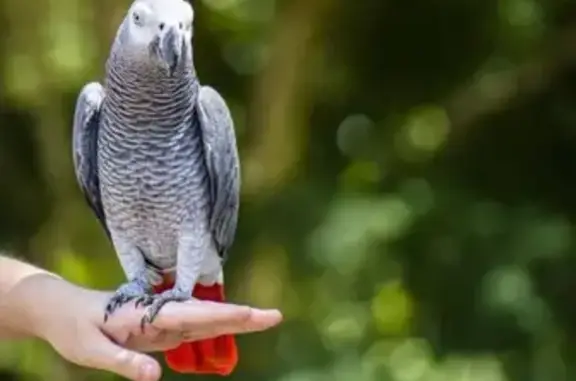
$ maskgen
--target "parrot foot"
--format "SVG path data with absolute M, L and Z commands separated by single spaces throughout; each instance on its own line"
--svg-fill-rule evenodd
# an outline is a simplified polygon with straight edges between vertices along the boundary
M 151 302 L 153 296 L 151 295 L 152 289 L 146 282 L 137 278 L 129 282 L 123 284 L 119 287 L 106 306 L 105 310 L 104 321 L 106 322 L 110 315 L 123 305 L 131 301 L 135 301 L 137 306 L 141 304 L 144 305 Z
M 175 301 L 176 302 L 180 302 L 190 300 L 192 299 L 191 292 L 188 292 L 176 289 L 172 289 L 162 292 L 161 294 L 153 295 L 141 304 L 147 306 L 147 309 L 141 321 L 141 328 L 144 333 L 145 324 L 149 324 L 153 322 L 162 307 L 169 302 Z

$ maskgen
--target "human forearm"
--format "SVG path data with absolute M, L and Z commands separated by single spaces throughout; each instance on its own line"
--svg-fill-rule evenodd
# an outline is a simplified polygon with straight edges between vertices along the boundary
M 24 337 L 34 335 L 34 323 L 30 318 L 30 311 L 27 310 L 32 303 L 33 293 L 27 290 L 27 285 L 35 282 L 35 278 L 41 278 L 46 277 L 57 278 L 59 277 L 39 268 L 21 261 L 0 254 L 0 339 Z

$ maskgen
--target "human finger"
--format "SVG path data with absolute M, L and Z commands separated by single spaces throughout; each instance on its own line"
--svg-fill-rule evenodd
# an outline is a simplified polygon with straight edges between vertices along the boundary
M 100 326 L 103 332 L 117 343 L 125 346 L 128 341 L 134 342 L 134 338 L 138 337 L 138 345 L 145 343 L 154 343 L 158 341 L 162 341 L 166 331 L 149 324 L 144 326 L 144 331 L 142 331 L 141 322 L 144 312 L 144 308 L 137 308 L 132 304 L 126 304 L 113 313 L 106 322 L 101 322 Z
M 84 366 L 110 371 L 134 381 L 156 381 L 160 379 L 161 373 L 160 364 L 150 356 L 122 347 L 114 343 L 103 334 L 96 328 L 92 330 L 80 341 L 86 343 L 74 355 L 78 364 Z
M 199 332 L 213 329 L 215 327 L 234 327 L 233 330 L 240 332 L 247 330 L 261 330 L 266 329 L 278 324 L 282 319 L 281 313 L 277 310 L 263 310 L 239 305 L 202 301 L 191 301 L 180 303 L 169 303 L 160 311 L 153 324 L 157 328 L 166 330 L 197 331 Z
M 169 350 L 175 348 L 183 342 L 183 336 L 181 332 L 173 331 L 163 331 L 155 338 L 151 341 L 149 338 L 138 335 L 132 335 L 127 339 L 123 345 L 127 348 L 145 352 L 156 352 Z
M 187 330 L 183 332 L 183 341 L 194 341 L 229 334 L 233 335 L 250 333 L 262 331 L 270 328 L 280 323 L 282 319 L 282 314 L 278 311 L 265 311 L 254 309 L 250 309 L 244 312 L 245 315 L 235 320 L 228 322 L 221 322 L 208 325 L 203 329 L 191 330 Z

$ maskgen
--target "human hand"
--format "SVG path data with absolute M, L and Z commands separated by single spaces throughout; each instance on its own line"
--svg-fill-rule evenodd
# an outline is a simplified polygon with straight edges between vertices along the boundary
M 275 310 L 261 310 L 248 307 L 221 303 L 194 301 L 182 303 L 169 303 L 161 311 L 155 321 L 142 332 L 140 326 L 144 310 L 129 304 L 122 307 L 104 323 L 103 312 L 111 293 L 88 290 L 51 276 L 37 275 L 24 280 L 13 292 L 21 302 L 22 316 L 27 318 L 33 334 L 49 342 L 59 354 L 68 360 L 82 366 L 111 371 L 134 381 L 157 381 L 161 375 L 161 366 L 156 360 L 141 352 L 160 351 L 176 347 L 183 341 L 193 341 L 228 334 L 238 334 L 265 330 L 278 324 L 282 319 L 280 312 Z

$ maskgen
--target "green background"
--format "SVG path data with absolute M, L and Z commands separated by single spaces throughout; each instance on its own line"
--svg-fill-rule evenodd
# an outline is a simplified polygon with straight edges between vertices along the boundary
M 556 381 L 576 379 L 576 238 L 573 221 L 576 215 L 576 2 L 565 0 L 315 0 L 196 0 L 195 57 L 200 80 L 220 90 L 233 110 L 242 161 L 242 205 L 237 239 L 226 269 L 228 296 L 235 302 L 282 309 L 287 320 L 273 331 L 240 337 L 241 362 L 231 381 Z M 71 122 L 75 97 L 86 82 L 101 78 L 110 43 L 128 5 L 128 0 L 3 0 L 0 6 L 0 245 L 85 286 L 114 289 L 124 278 L 114 253 L 76 186 L 71 159 Z M 33 342 L 0 346 L 1 380 L 113 380 L 113 374 L 81 369 L 62 361 L 45 343 Z M 185 378 L 168 372 L 164 380 L 173 381 Z

